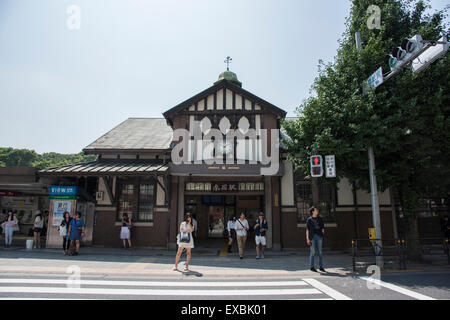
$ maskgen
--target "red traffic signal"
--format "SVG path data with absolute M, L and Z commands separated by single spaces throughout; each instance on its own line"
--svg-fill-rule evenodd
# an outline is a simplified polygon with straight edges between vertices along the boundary
M 310 160 L 311 168 L 311 176 L 314 177 L 322 177 L 323 175 L 323 167 L 322 165 L 323 161 L 322 156 L 318 155 L 313 155 L 315 156 L 311 156 Z

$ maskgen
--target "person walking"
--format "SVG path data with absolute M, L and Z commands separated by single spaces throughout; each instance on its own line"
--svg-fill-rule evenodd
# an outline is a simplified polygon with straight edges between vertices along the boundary
M 130 250 L 132 248 L 131 241 L 131 236 L 130 231 L 132 223 L 131 219 L 126 212 L 124 212 L 122 218 L 122 225 L 120 235 L 120 239 L 124 240 L 123 241 L 124 249 L 127 249 L 126 242 L 126 240 L 128 240 L 129 248 Z
M 36 249 L 41 248 L 41 241 L 40 243 L 41 238 L 41 234 L 43 230 L 44 224 L 44 219 L 42 215 L 38 209 L 37 214 L 35 217 L 33 230 L 34 238 L 34 246 Z
M 68 233 L 72 248 L 75 246 L 75 252 L 72 254 L 69 255 L 78 255 L 79 253 L 80 241 L 84 236 L 85 224 L 82 218 L 81 217 L 81 213 L 77 211 L 74 218 L 70 221 Z
M 70 247 L 69 232 L 68 234 L 69 228 L 69 226 L 72 219 L 70 216 L 69 212 L 65 211 L 64 214 L 63 221 L 62 221 L 58 230 L 63 238 L 63 247 L 64 255 L 68 255 Z
M 247 237 L 247 233 L 249 229 L 249 225 L 247 220 L 246 220 L 244 212 L 241 212 L 240 217 L 235 224 L 235 228 L 236 232 L 238 247 L 240 259 L 243 259 L 244 252 L 245 250 L 245 246 Z
M 236 217 L 234 214 L 230 216 L 227 224 L 228 236 L 228 253 L 232 253 L 231 248 L 232 250 L 232 244 L 234 239 L 235 241 L 236 237 L 236 229 L 235 231 L 236 225 Z
M 192 217 L 190 213 L 186 213 L 183 221 L 180 226 L 180 232 L 177 238 L 178 251 L 176 255 L 175 262 L 173 269 L 173 271 L 178 271 L 178 264 L 182 253 L 186 248 L 187 258 L 185 265 L 184 271 L 189 271 L 189 265 L 191 257 L 191 249 L 194 248 L 194 243 L 192 233 L 194 229 Z
M 316 252 L 319 257 L 319 271 L 326 272 L 323 266 L 322 243 L 323 245 L 324 231 L 325 233 L 323 219 L 319 215 L 319 209 L 313 206 L 309 210 L 310 216 L 306 222 L 306 237 L 307 243 L 310 247 L 310 271 L 317 272 L 314 266 L 314 259 Z
M 264 259 L 264 253 L 266 245 L 266 232 L 268 229 L 268 224 L 266 220 L 264 218 L 264 213 L 260 211 L 258 218 L 254 227 L 255 232 L 256 252 L 257 254 L 256 259 Z M 262 254 L 260 254 L 260 246 L 261 248 Z
M 17 229 L 18 225 L 18 221 L 15 215 L 12 210 L 8 210 L 8 216 L 5 222 L 2 224 L 5 231 L 5 247 L 9 248 L 12 244 L 13 236 L 13 232 Z

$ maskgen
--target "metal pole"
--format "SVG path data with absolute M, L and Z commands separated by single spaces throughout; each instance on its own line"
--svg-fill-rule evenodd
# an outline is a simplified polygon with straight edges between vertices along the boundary
M 375 167 L 375 161 L 373 148 L 369 146 L 368 151 L 369 171 L 371 190 L 372 218 L 373 224 L 374 229 L 375 227 L 375 237 L 376 237 L 379 250 L 381 250 L 382 246 L 381 235 L 381 228 L 379 206 L 378 193 L 376 177 L 374 173 Z M 356 32 L 355 37 L 356 45 L 359 52 L 363 51 L 362 50 L 361 36 L 360 32 Z M 376 264 L 382 271 L 384 266 L 383 259 L 382 255 L 376 255 Z
M 381 232 L 381 224 L 380 219 L 379 204 L 377 184 L 376 177 L 374 173 L 375 169 L 375 160 L 372 146 L 368 148 L 369 166 L 369 170 L 371 190 L 372 215 L 373 225 L 375 229 L 375 236 L 377 240 L 378 248 L 382 249 Z M 384 265 L 383 261 L 383 257 L 380 255 L 376 255 L 376 262 L 377 266 L 382 270 Z

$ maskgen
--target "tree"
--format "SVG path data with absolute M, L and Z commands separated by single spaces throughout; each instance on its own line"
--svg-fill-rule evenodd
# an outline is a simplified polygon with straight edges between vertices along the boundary
M 450 187 L 450 169 L 446 163 L 450 157 L 450 121 L 449 117 L 450 111 L 450 59 L 448 55 L 436 62 L 417 76 L 409 70 L 404 70 L 366 96 L 362 92 L 362 83 L 381 65 L 385 71 L 390 68 L 383 62 L 385 57 L 394 47 L 399 46 L 404 38 L 409 38 L 415 34 L 421 34 L 424 39 L 438 40 L 446 27 L 444 22 L 446 11 L 425 14 L 430 7 L 427 1 L 399 0 L 353 0 L 350 16 L 345 23 L 347 27 L 333 63 L 319 65 L 319 74 L 312 87 L 315 95 L 306 100 L 297 110 L 299 117 L 297 121 L 286 121 L 282 124 L 291 140 L 285 142 L 292 154 L 291 159 L 301 171 L 307 174 L 309 170 L 309 156 L 316 152 L 323 154 L 335 154 L 339 178 L 346 177 L 359 188 L 370 191 L 368 168 L 367 147 L 372 146 L 375 152 L 377 181 L 380 191 L 395 187 L 399 191 L 403 212 L 407 221 L 406 236 L 411 239 L 418 238 L 417 216 L 415 211 L 421 197 L 431 194 L 447 198 Z M 380 30 L 367 28 L 367 7 L 374 4 L 381 8 L 382 25 Z M 360 54 L 355 46 L 354 34 L 358 31 L 362 33 L 363 49 Z M 419 258 L 418 245 L 411 247 L 410 258 Z
M 38 154 L 34 150 L 22 149 L 4 148 L 0 148 L 0 162 L 4 163 L 5 166 L 31 166 L 38 158 Z
M 39 169 L 43 169 L 58 166 L 95 161 L 98 157 L 95 155 L 85 155 L 81 152 L 76 154 L 63 154 L 51 152 L 52 153 L 37 154 L 34 150 L 22 149 L 15 149 L 10 147 L 8 148 L 0 148 L 0 166 L 26 166 L 35 167 Z

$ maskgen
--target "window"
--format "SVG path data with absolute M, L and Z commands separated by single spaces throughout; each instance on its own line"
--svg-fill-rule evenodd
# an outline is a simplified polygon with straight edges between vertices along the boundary
M 336 197 L 335 188 L 332 184 L 319 184 L 319 203 L 318 205 L 320 213 L 324 220 L 328 222 L 335 222 Z
M 313 204 L 313 194 L 312 185 L 310 180 L 298 180 L 296 186 L 297 214 L 297 223 L 304 223 L 309 216 L 309 209 Z M 318 193 L 319 197 L 318 202 L 318 206 L 320 214 L 324 221 L 329 222 L 335 222 L 335 188 L 330 184 L 323 183 L 318 186 Z
M 118 188 L 119 193 L 118 214 L 117 219 L 119 222 L 122 218 L 123 213 L 127 213 L 135 221 L 153 221 L 153 217 L 155 200 L 155 180 L 145 180 L 138 178 L 133 179 L 119 179 Z
M 155 187 L 155 183 L 141 183 L 139 189 L 139 204 L 138 221 L 153 221 L 154 201 Z
M 312 189 L 310 181 L 302 181 L 297 183 L 296 189 L 297 207 L 297 222 L 305 222 L 309 215 L 308 209 L 312 206 L 313 201 L 312 196 Z
M 131 216 L 133 212 L 134 192 L 134 184 L 130 183 L 130 181 L 124 181 L 120 188 L 119 207 L 118 213 L 119 215 L 119 221 L 125 212 L 126 213 L 130 216 Z

